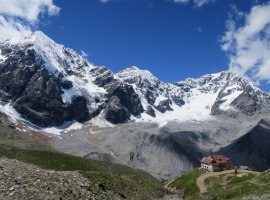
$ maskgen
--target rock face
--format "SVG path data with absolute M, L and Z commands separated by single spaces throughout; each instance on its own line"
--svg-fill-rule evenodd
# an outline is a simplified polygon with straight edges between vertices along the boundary
M 106 96 L 107 96 L 108 100 L 105 110 L 104 118 L 111 122 L 116 123 L 121 123 L 125 122 L 125 120 L 130 118 L 131 114 L 132 115 L 136 116 L 143 112 L 143 108 L 141 104 L 139 96 L 137 95 L 133 89 L 133 87 L 126 85 L 123 86 L 115 84 L 113 84 L 108 87 L 107 92 L 108 92 Z M 115 119 L 115 121 L 111 118 L 119 115 L 119 119 Z
M 4 44 L 0 45 L 1 53 L 6 59 L 0 63 L 0 90 L 5 93 L 5 98 L 10 99 L 13 106 L 21 115 L 24 118 L 37 125 L 42 127 L 60 125 L 66 121 L 78 120 L 79 121 L 85 121 L 89 119 L 89 113 L 87 107 L 86 99 L 82 96 L 74 97 L 71 103 L 64 103 L 62 99 L 62 89 L 67 89 L 72 87 L 72 83 L 69 81 L 62 81 L 61 77 L 52 73 L 45 67 L 46 63 L 39 56 L 35 50 L 31 49 L 32 45 L 19 45 L 15 44 L 13 45 Z
M 115 81 L 112 72 L 103 67 L 94 68 L 73 51 L 55 43 L 40 32 L 36 32 L 31 35 L 20 42 L 13 43 L 7 42 L 0 45 L 1 54 L 0 67 L 0 82 L 1 98 L 7 102 L 11 101 L 11 104 L 22 117 L 36 125 L 43 127 L 60 125 L 67 121 L 71 121 L 75 120 L 79 122 L 87 121 L 99 114 L 104 107 L 104 118 L 113 123 L 122 123 L 128 121 L 131 115 L 139 115 L 143 110 L 140 99 L 131 86 Z M 98 87 L 105 87 L 104 89 Z
M 80 96 L 74 96 L 72 97 L 71 108 L 71 114 L 73 117 L 73 119 L 79 122 L 83 122 L 90 119 L 89 114 L 87 107 L 87 102 L 85 98 L 86 97 Z
M 231 81 L 226 83 L 226 85 L 221 89 L 219 93 L 216 101 L 213 106 L 211 110 L 211 115 L 217 115 L 224 114 L 228 116 L 236 117 L 239 113 L 239 111 L 245 115 L 250 116 L 256 115 L 261 113 L 263 104 L 267 102 L 268 94 L 263 92 L 259 90 L 253 86 L 245 79 L 234 76 L 231 74 L 226 77 Z
M 156 115 L 155 111 L 151 106 L 147 106 L 146 109 L 146 113 L 151 116 L 154 117 L 156 117 Z
M 258 97 L 257 95 L 252 94 L 245 92 L 240 95 L 233 101 L 231 105 L 234 106 L 240 110 L 245 114 L 249 116 L 251 116 L 255 114 L 256 113 L 261 113 L 262 105 L 260 101 L 261 101 Z
M 103 117 L 110 122 L 115 123 L 113 124 L 128 122 L 125 120 L 129 119 L 130 115 L 130 113 L 127 108 L 122 105 L 120 99 L 116 96 L 112 96 L 108 102 L 107 103 L 105 110 L 104 109 Z
M 97 67 L 92 69 L 91 68 L 91 72 L 93 76 L 95 79 L 94 78 L 94 83 L 101 87 L 103 87 L 108 84 L 115 80 L 113 75 L 112 71 L 109 70 L 104 67 Z

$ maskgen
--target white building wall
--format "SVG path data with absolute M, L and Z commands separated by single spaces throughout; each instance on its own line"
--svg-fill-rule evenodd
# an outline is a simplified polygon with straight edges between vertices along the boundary
M 213 166 L 209 164 L 201 163 L 201 168 L 207 171 L 208 171 L 212 172 L 213 170 Z

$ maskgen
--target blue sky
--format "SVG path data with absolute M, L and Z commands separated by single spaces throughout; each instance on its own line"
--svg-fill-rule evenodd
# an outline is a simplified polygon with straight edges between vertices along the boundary
M 221 50 L 217 39 L 223 34 L 225 27 L 225 23 L 230 7 L 230 5 L 219 2 L 213 5 L 207 5 L 198 9 L 194 9 L 192 5 L 180 5 L 170 2 L 162 0 L 149 1 L 145 0 L 127 0 L 104 3 L 93 0 L 90 1 L 78 0 L 67 3 L 63 1 L 54 1 L 61 9 L 60 16 L 50 19 L 51 25 L 42 27 L 42 30 L 58 42 L 74 48 L 78 50 L 83 50 L 89 55 L 88 59 L 96 65 L 104 65 L 116 72 L 130 66 L 135 65 L 149 70 L 159 78 L 164 81 L 171 82 L 180 80 L 190 77 L 199 76 L 203 74 L 216 72 L 228 69 L 228 62 L 225 55 Z
M 226 33 L 230 33 L 234 30 L 234 39 L 239 38 L 236 34 L 236 30 L 226 28 L 226 24 L 232 15 L 243 17 L 241 14 L 243 12 L 247 15 L 252 14 L 251 9 L 257 5 L 265 5 L 268 1 L 262 0 L 193 0 L 196 2 L 204 2 L 211 1 L 213 2 L 199 7 L 191 0 L 189 3 L 176 3 L 177 0 L 113 0 L 103 3 L 99 0 L 75 0 L 71 1 L 55 0 L 52 2 L 61 9 L 57 16 L 49 17 L 46 15 L 40 18 L 38 23 L 30 24 L 35 29 L 40 29 L 57 42 L 75 49 L 79 52 L 82 50 L 88 54 L 87 59 L 96 65 L 103 65 L 111 69 L 112 71 L 117 72 L 127 67 L 135 65 L 143 69 L 147 69 L 163 81 L 172 82 L 182 80 L 188 77 L 196 77 L 208 73 L 213 73 L 229 69 L 233 69 L 243 74 L 248 74 L 255 70 L 250 67 L 250 71 L 245 71 L 242 57 L 236 55 L 240 50 L 229 44 L 232 38 L 226 40 L 226 44 L 230 45 L 230 49 L 222 50 L 220 41 Z M 267 83 L 270 79 L 270 75 L 265 77 L 263 72 L 270 71 L 268 67 L 259 74 L 256 72 L 251 79 L 260 84 L 263 89 L 270 91 L 270 87 Z M 238 30 L 241 30 L 241 22 L 237 22 Z M 235 66 L 242 65 L 241 71 Z M 261 60 L 257 56 L 254 60 Z M 265 62 L 268 62 L 269 55 Z M 264 39 L 264 43 L 269 41 Z

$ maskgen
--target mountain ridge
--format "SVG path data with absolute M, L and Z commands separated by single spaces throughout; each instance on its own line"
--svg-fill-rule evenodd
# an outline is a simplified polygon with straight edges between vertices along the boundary
M 60 125 L 67 121 L 74 121 L 84 122 L 98 116 L 114 124 L 123 123 L 133 120 L 138 121 L 150 121 L 158 123 L 174 120 L 203 120 L 224 114 L 231 117 L 238 115 L 239 111 L 251 116 L 261 112 L 262 103 L 270 104 L 270 95 L 256 87 L 246 79 L 228 71 L 212 74 L 208 74 L 195 79 L 191 78 L 174 83 L 164 83 L 147 70 L 142 70 L 134 66 L 121 71 L 115 74 L 109 69 L 92 65 L 80 55 L 73 50 L 58 44 L 41 32 L 37 31 L 19 41 L 6 41 L 0 45 L 1 53 L 0 61 L 2 77 L 0 88 L 3 98 L 11 99 L 11 104 L 23 118 L 41 127 Z M 49 101 L 53 105 L 57 104 L 57 108 L 50 108 L 45 105 L 38 105 L 45 108 L 40 110 L 34 104 L 40 101 Z M 33 103 L 29 106 L 29 96 L 28 91 L 37 98 Z M 46 87 L 48 91 L 42 97 L 35 95 L 34 91 L 43 92 Z M 28 85 L 36 75 L 35 83 L 39 88 Z M 76 114 L 74 110 L 79 110 L 81 115 Z M 53 111 L 59 107 L 57 114 Z M 13 83 L 7 77 L 12 77 Z M 52 110 L 49 114 L 46 110 Z M 180 114 L 184 116 L 179 119 Z M 52 116 L 57 115 L 57 119 Z

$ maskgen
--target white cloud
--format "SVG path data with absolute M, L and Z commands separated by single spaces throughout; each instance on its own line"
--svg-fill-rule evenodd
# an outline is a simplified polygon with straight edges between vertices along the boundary
M 172 0 L 176 3 L 187 3 L 191 0 Z
M 14 38 L 18 38 L 22 35 L 25 35 L 30 33 L 31 32 L 29 27 L 21 24 L 21 23 L 16 21 L 13 19 L 7 19 L 4 17 L 0 15 L 0 42 L 3 41 L 7 39 Z
M 197 7 L 201 7 L 207 4 L 213 3 L 216 1 L 214 0 L 173 0 L 173 2 L 178 3 L 185 4 L 191 2 L 193 2 L 194 6 Z
M 32 26 L 37 24 L 41 15 L 46 14 L 50 15 L 50 16 L 59 14 L 60 8 L 55 5 L 52 0 L 0 0 L 0 41 L 16 37 L 20 37 L 22 35 L 28 34 L 31 30 Z
M 88 55 L 85 51 L 81 50 L 81 53 L 82 57 L 87 58 L 88 56 Z
M 230 61 L 230 70 L 238 74 L 247 76 L 250 79 L 254 81 L 254 83 L 259 84 L 263 81 L 267 81 L 270 85 L 270 2 L 266 4 L 256 5 L 252 7 L 250 13 L 243 13 L 236 10 L 232 13 L 230 18 L 227 23 L 227 30 L 223 37 L 221 41 L 223 50 L 228 53 Z
M 171 1 L 178 4 L 186 4 L 192 2 L 194 5 L 194 7 L 201 7 L 205 5 L 210 3 L 214 3 L 216 1 L 214 0 L 169 0 Z M 106 3 L 110 1 L 114 1 L 112 0 L 98 0 L 102 3 Z M 165 1 L 167 0 L 163 0 Z
M 54 4 L 52 0 L 0 0 L 0 13 L 6 15 L 15 17 L 19 17 L 33 23 L 37 21 L 40 14 L 42 14 L 46 12 L 50 15 L 57 15 L 60 10 L 60 8 L 55 5 Z
M 207 4 L 213 3 L 216 1 L 214 0 L 194 0 L 194 3 L 196 7 L 201 7 Z
M 111 1 L 109 0 L 98 0 L 102 3 L 105 3 Z

